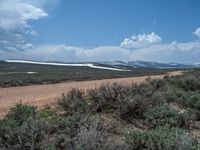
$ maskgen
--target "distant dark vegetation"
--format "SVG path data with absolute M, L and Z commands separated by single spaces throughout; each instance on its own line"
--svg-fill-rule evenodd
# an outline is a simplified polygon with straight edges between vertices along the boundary
M 102 79 L 111 78 L 130 77 L 146 75 L 162 74 L 168 71 L 172 71 L 172 68 L 171 70 L 167 69 L 162 70 L 160 69 L 134 69 L 131 71 L 123 71 L 125 72 L 118 71 L 114 71 L 98 69 L 86 67 L 68 67 L 58 66 L 42 65 L 28 64 L 16 63 L 12 63 L 0 62 L 0 87 L 20 86 L 36 84 L 46 84 L 63 82 L 76 81 L 89 80 Z M 38 72 L 34 74 L 27 74 L 27 72 Z
M 59 99 L 55 107 L 49 106 L 42 110 L 38 110 L 36 107 L 19 104 L 16 105 L 5 118 L 0 121 L 0 149 L 7 150 L 80 150 L 143 150 L 199 150 L 200 144 L 200 70 L 194 70 L 181 76 L 173 77 L 166 77 L 162 80 L 152 80 L 148 79 L 143 83 L 139 85 L 134 85 L 126 86 L 115 83 L 111 85 L 103 85 L 96 89 L 85 91 L 74 89 L 63 94 Z

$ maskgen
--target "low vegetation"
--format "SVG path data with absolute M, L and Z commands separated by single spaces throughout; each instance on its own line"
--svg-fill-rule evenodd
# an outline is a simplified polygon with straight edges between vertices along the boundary
M 181 76 L 173 77 L 166 77 L 162 80 L 152 80 L 148 79 L 143 83 L 139 85 L 133 85 L 127 86 L 116 83 L 109 85 L 103 85 L 95 89 L 85 91 L 74 89 L 65 93 L 58 99 L 56 107 L 47 107 L 41 110 L 35 107 L 22 104 L 17 104 L 4 119 L 0 120 L 0 149 L 5 150 L 20 150 L 24 149 L 29 150 L 98 150 L 113 150 L 117 149 L 126 150 L 141 150 L 145 149 L 154 150 L 200 150 L 200 70 L 193 70 Z
M 64 66 L 66 67 L 61 66 L 57 66 L 43 65 L 33 64 L 13 63 L 1 62 L 0 60 L 0 87 L 22 86 L 28 85 L 39 84 L 46 84 L 64 82 L 76 81 L 91 80 L 111 78 L 132 77 L 137 76 L 148 75 L 163 74 L 168 71 L 172 71 L 172 69 L 166 70 L 168 69 L 144 69 L 140 68 L 136 69 L 131 69 L 133 71 L 115 71 L 98 69 L 87 67 L 78 67 Z M 126 69 L 130 69 L 131 68 L 124 68 Z

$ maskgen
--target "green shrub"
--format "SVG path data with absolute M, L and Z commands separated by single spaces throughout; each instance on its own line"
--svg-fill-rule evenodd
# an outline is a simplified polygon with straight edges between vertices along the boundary
M 66 117 L 70 120 L 65 120 L 64 122 L 61 122 L 65 124 L 70 131 L 66 132 L 67 131 L 63 128 L 58 131 L 51 139 L 44 141 L 44 143 L 42 147 L 44 149 L 53 150 L 62 149 L 79 150 L 83 150 L 87 149 L 92 150 L 94 149 L 95 150 L 104 145 L 103 140 L 103 134 L 104 129 L 100 127 L 99 126 L 98 122 L 94 122 L 82 124 L 80 119 L 79 121 L 79 119 L 75 121 L 70 119 L 74 119 L 70 117 Z M 73 135 L 72 133 L 73 131 Z
M 145 82 L 140 83 L 142 84 L 132 84 L 129 89 L 129 95 L 134 97 L 135 95 L 139 95 L 147 98 L 151 97 L 154 91 L 153 87 L 149 84 Z
M 14 120 L 10 119 L 6 121 L 3 122 L 3 125 L 0 125 L 0 149 L 12 150 L 33 149 L 40 149 L 42 141 L 47 137 L 52 130 L 53 129 L 51 124 L 44 120 L 36 117 L 35 118 L 29 117 L 30 118 L 25 121 L 24 121 L 22 125 L 17 127 L 15 125 L 12 121 Z
M 147 100 L 143 97 L 139 95 L 135 95 L 135 97 L 128 97 L 121 101 L 121 103 L 119 103 L 118 107 L 119 107 L 117 111 L 116 111 L 120 118 L 126 121 L 130 122 L 134 121 L 132 120 L 136 118 L 139 119 L 143 119 L 144 117 L 144 113 L 149 109 L 150 105 L 149 106 L 149 101 Z
M 153 80 L 147 79 L 147 83 L 143 83 L 139 85 L 134 85 L 130 86 L 130 88 L 129 93 L 130 97 L 138 96 L 143 97 L 143 101 L 144 100 L 149 103 L 147 104 L 151 106 L 149 107 L 154 107 L 163 105 L 163 104 L 167 103 L 167 100 L 165 96 L 166 91 L 162 91 L 163 89 L 161 91 L 161 86 L 165 86 L 164 85 L 160 85 L 162 82 L 159 80 Z M 153 83 L 154 82 L 156 83 Z
M 21 104 L 17 104 L 14 108 L 12 108 L 8 115 L 2 120 L 0 120 L 0 149 L 13 150 L 13 149 L 17 150 L 26 149 L 37 149 L 40 145 L 40 144 L 45 137 L 51 130 L 51 125 L 45 120 L 41 119 L 39 114 L 36 109 L 36 107 Z
M 9 119 L 3 119 L 5 120 L 1 120 L 0 123 L 0 149 L 9 149 L 7 148 L 16 143 L 16 141 L 12 139 L 15 139 L 17 132 L 18 134 L 19 127 L 15 120 Z
M 16 106 L 12 108 L 11 109 L 7 116 L 6 115 L 5 119 L 9 119 L 15 121 L 17 127 L 18 124 L 19 126 L 30 117 L 34 117 L 35 116 L 37 112 L 36 111 L 36 107 L 27 105 L 25 104 L 23 104 L 19 103 L 21 104 L 16 104 Z
M 178 98 L 179 100 L 180 94 L 179 96 L 180 91 L 172 86 L 170 85 L 166 85 L 162 90 L 162 95 L 165 99 L 167 103 L 176 102 L 177 102 Z
M 199 110 L 200 110 L 200 94 L 198 93 L 199 94 L 193 95 L 191 96 L 188 101 L 188 105 L 192 108 Z
M 200 90 L 200 82 L 199 77 L 198 77 L 194 75 L 190 74 L 188 75 L 184 75 L 186 76 L 179 78 L 181 77 L 177 77 L 173 79 L 171 83 L 179 88 L 183 89 L 185 91 L 195 91 Z
M 161 88 L 164 84 L 165 80 L 155 79 L 147 78 L 146 81 L 148 86 L 150 86 L 153 90 L 157 90 Z
M 136 92 L 140 91 L 144 91 L 143 87 L 137 86 L 122 86 L 121 84 L 115 83 L 111 85 L 103 85 L 96 89 L 90 90 L 89 89 L 88 95 L 91 102 L 91 106 L 90 107 L 92 111 L 93 112 L 102 113 L 100 112 L 112 113 L 116 114 L 118 117 L 126 121 L 130 122 L 134 119 L 136 118 L 140 119 L 144 118 L 144 112 L 145 112 L 151 107 L 153 103 L 150 101 L 144 96 L 142 95 L 145 93 L 139 94 Z
M 48 136 L 52 129 L 53 129 L 51 124 L 44 120 L 39 118 L 35 119 L 34 118 L 30 118 L 29 120 L 22 125 L 20 129 L 18 134 L 16 135 L 18 140 L 16 140 L 16 145 L 15 143 L 14 147 L 18 146 L 19 148 L 19 150 L 24 149 L 40 149 L 40 148 L 42 145 L 42 141 Z
M 149 91 L 147 83 L 143 82 L 141 84 L 137 84 L 133 83 L 128 90 L 129 90 L 130 94 L 130 95 L 134 96 L 136 94 L 140 95 L 147 94 L 145 93 Z
M 84 93 L 85 95 L 84 91 L 77 89 L 73 89 L 66 93 L 63 93 L 61 97 L 58 99 L 57 103 L 58 107 L 65 111 L 65 113 L 71 115 L 75 113 L 86 113 L 88 110 L 88 105 L 84 98 Z
M 45 108 L 39 111 L 39 116 L 42 118 L 47 118 L 54 117 L 56 113 L 51 107 L 46 107 L 48 108 Z
M 76 114 L 64 116 L 60 117 L 55 129 L 54 133 L 51 136 L 51 138 L 47 138 L 44 140 L 42 146 L 41 144 L 42 149 L 54 150 L 61 149 L 70 149 L 74 150 L 76 145 L 75 146 L 75 142 L 77 139 L 77 135 L 81 127 L 85 125 L 87 122 L 87 120 L 84 115 L 80 114 L 81 113 L 76 113 Z
M 128 144 L 133 148 L 131 149 L 137 149 L 141 150 L 145 149 L 154 150 L 196 150 L 199 148 L 200 148 L 197 140 L 193 139 L 186 134 L 183 130 L 177 128 L 159 127 L 154 130 L 146 131 L 143 132 L 139 131 L 132 131 L 127 134 L 126 135 L 126 140 Z
M 149 127 L 154 128 L 158 127 L 159 126 L 167 126 L 165 125 L 172 127 L 177 127 L 184 128 L 188 127 L 190 119 L 189 120 L 189 116 L 186 111 L 182 113 L 177 111 L 173 109 L 168 106 L 165 105 L 165 106 L 153 108 L 148 110 L 145 114 L 145 120 Z
M 78 131 L 78 130 L 80 126 L 80 124 L 82 117 L 83 116 L 79 115 L 75 114 L 77 115 L 68 116 L 63 118 L 62 117 L 59 123 L 59 130 L 60 130 L 64 133 L 68 135 L 70 137 L 74 137 Z
M 126 89 L 125 88 L 125 87 L 118 83 L 114 83 L 110 85 L 102 85 L 98 88 L 94 89 L 88 91 L 88 95 L 89 99 L 91 102 L 91 110 L 94 112 L 111 112 L 115 111 L 118 107 L 119 101 L 120 101 L 124 98 Z
M 90 120 L 91 116 L 89 114 L 85 114 L 75 113 L 76 114 L 65 116 L 60 118 L 58 125 L 58 130 L 61 131 L 61 132 L 66 134 L 70 137 L 74 137 L 77 133 L 81 127 L 87 124 L 90 124 L 91 121 Z
M 178 93 L 177 103 L 178 101 L 178 103 L 186 108 L 190 108 L 200 110 L 200 96 L 199 92 L 195 91 L 189 92 L 186 92 L 182 91 Z
M 160 107 L 167 103 L 167 101 L 165 97 L 165 92 L 159 91 L 155 91 L 149 99 L 150 102 L 148 103 L 150 103 L 152 107 Z

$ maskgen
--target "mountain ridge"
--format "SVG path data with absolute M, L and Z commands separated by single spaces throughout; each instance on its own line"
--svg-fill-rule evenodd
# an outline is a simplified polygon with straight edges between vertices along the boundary
M 200 63 L 189 64 L 177 63 L 175 62 L 165 63 L 146 61 L 142 61 L 138 60 L 134 61 L 119 61 L 121 60 L 115 61 L 106 61 L 88 62 L 70 62 L 52 61 L 42 61 L 24 60 L 0 60 L 0 62 L 5 62 L 20 61 L 24 61 L 24 63 L 27 63 L 29 61 L 45 63 L 49 63 L 66 64 L 85 64 L 96 65 L 111 66 L 117 68 L 129 67 L 130 68 L 155 68 L 159 69 L 182 68 L 196 68 L 200 67 Z

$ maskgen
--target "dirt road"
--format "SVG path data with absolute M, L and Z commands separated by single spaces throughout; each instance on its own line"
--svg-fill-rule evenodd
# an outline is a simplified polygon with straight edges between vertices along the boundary
M 124 84 L 139 83 L 143 81 L 148 77 L 152 78 L 153 79 L 160 79 L 164 77 L 166 75 L 155 75 L 153 76 L 147 76 L 135 77 L 125 78 L 107 79 L 101 80 L 87 81 L 75 82 L 63 83 L 44 85 L 37 85 L 20 87 L 0 88 L 0 117 L 4 116 L 9 110 L 9 109 L 15 105 L 15 104 L 20 102 L 38 106 L 38 107 L 42 107 L 49 104 L 53 104 L 60 95 L 68 90 L 72 88 L 77 88 L 86 90 L 94 88 L 102 84 L 117 82 L 123 83 Z M 177 75 L 181 75 L 183 73 L 180 71 L 177 71 L 173 72 L 169 72 L 168 75 L 173 76 Z

